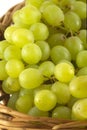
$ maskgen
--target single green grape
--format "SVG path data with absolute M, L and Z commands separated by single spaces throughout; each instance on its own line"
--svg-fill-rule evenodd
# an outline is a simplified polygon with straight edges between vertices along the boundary
M 34 6 L 30 5 L 27 5 L 23 7 L 20 11 L 20 12 L 19 16 L 23 23 L 28 25 L 32 25 L 34 23 L 39 22 L 41 18 L 41 14 L 39 10 Z
M 4 60 L 0 60 L 0 80 L 5 80 L 8 76 L 8 75 L 5 68 L 6 64 L 6 61 Z
M 81 27 L 81 20 L 79 16 L 75 13 L 73 11 L 69 11 L 65 14 L 64 21 L 64 25 L 67 30 L 67 31 L 72 32 L 77 32 Z
M 44 1 L 45 0 L 25 0 L 25 5 L 29 5 L 27 4 L 31 5 L 30 4 L 38 8 L 40 8 L 40 7 Z
M 60 9 L 57 5 L 50 5 L 46 7 L 43 11 L 42 16 L 46 22 L 50 25 L 55 26 L 60 26 L 61 24 L 64 20 L 64 14 L 62 10 L 61 11 L 61 7 Z
M 85 2 L 81 1 L 75 1 L 73 4 L 72 10 L 76 13 L 78 14 L 78 15 L 81 19 L 85 19 L 87 17 L 86 13 L 87 14 L 86 6 L 87 6 Z
M 79 37 L 75 36 L 72 36 L 70 37 L 65 40 L 65 44 L 64 45 L 69 51 L 71 55 L 71 59 L 74 60 L 76 60 L 76 57 L 78 53 L 84 49 L 82 42 Z
M 71 55 L 67 48 L 63 46 L 59 45 L 55 46 L 51 49 L 51 53 L 50 56 L 51 54 L 51 59 L 53 62 L 53 63 L 57 64 L 62 60 L 66 60 L 71 61 Z
M 75 119 L 80 120 L 86 120 L 87 118 L 87 98 L 82 98 L 84 99 L 81 99 L 76 102 L 75 103 L 72 108 L 72 113 Z
M 17 29 L 20 28 L 15 26 L 16 25 L 12 25 L 10 26 L 5 29 L 4 36 L 6 40 L 7 42 L 8 40 L 8 42 L 13 44 L 12 37 L 13 32 Z
M 44 76 L 48 78 L 51 78 L 52 75 L 53 77 L 55 65 L 54 64 L 52 61 L 44 61 L 44 62 L 40 64 L 39 69 L 42 73 L 43 75 Z
M 40 110 L 44 111 L 48 111 L 52 109 L 56 106 L 57 100 L 55 95 L 52 91 L 48 90 L 42 90 L 37 93 L 36 94 L 34 98 L 34 103 L 36 107 Z
M 54 92 L 57 98 L 57 103 L 60 104 L 64 104 L 68 103 L 68 102 L 70 99 L 70 93 L 68 85 L 64 83 L 57 81 L 52 85 L 51 89 L 53 93 Z
M 3 91 L 6 93 L 11 94 L 16 92 L 20 90 L 21 86 L 20 87 L 19 80 L 17 78 L 13 78 L 9 77 L 7 79 L 3 81 L 2 86 Z
M 48 111 L 44 111 L 40 110 L 36 107 L 35 106 L 33 107 L 29 110 L 28 115 L 32 116 L 41 117 L 48 117 L 49 116 L 49 112 Z
M 1 42 L 0 40 L 0 59 L 4 59 L 4 55 L 3 57 L 4 53 L 4 50 L 10 45 L 6 40 L 2 40 Z
M 58 106 L 60 107 L 56 107 L 52 112 L 52 116 L 53 118 L 64 119 L 71 119 L 71 109 L 65 106 Z
M 19 92 L 16 92 L 12 94 L 11 95 L 8 101 L 7 106 L 13 109 L 14 110 L 16 110 L 15 105 L 16 102 L 19 96 Z
M 87 65 L 87 50 L 82 50 L 84 51 L 80 51 L 77 55 L 76 59 L 76 63 L 79 68 L 86 67 Z
M 34 37 L 35 41 L 42 40 L 46 40 L 48 38 L 49 34 L 48 28 L 44 23 L 38 22 L 33 24 L 32 24 L 29 29 L 33 32 Z
M 33 68 L 26 68 L 28 69 L 24 69 L 20 74 L 19 77 L 19 81 L 22 87 L 26 89 L 30 89 L 38 87 L 44 82 L 44 78 L 42 74 L 39 69 Z
M 78 99 L 79 98 L 74 97 L 71 95 L 69 102 L 68 101 L 67 105 L 71 110 L 74 104 Z
M 62 33 L 56 33 L 54 34 L 50 36 L 49 35 L 48 42 L 51 48 L 58 45 L 64 45 L 65 39 L 65 35 Z
M 12 60 L 8 60 L 5 66 L 6 71 L 8 75 L 12 78 L 17 78 L 19 75 L 24 69 L 24 65 L 22 61 L 17 59 L 10 59 Z
M 67 83 L 71 81 L 74 77 L 75 73 L 75 69 L 71 63 L 69 62 L 64 62 L 66 61 L 62 62 L 64 61 L 61 62 L 55 66 L 54 73 L 55 78 L 60 81 L 63 82 Z
M 78 34 L 79 39 L 80 38 L 85 49 L 87 49 L 87 30 L 85 29 L 83 29 L 79 31 Z
M 83 67 L 77 71 L 76 76 L 78 76 L 87 75 L 87 66 L 85 67 Z
M 50 47 L 48 43 L 49 42 L 43 41 L 38 41 L 34 43 L 39 46 L 42 52 L 41 62 L 42 61 L 44 61 L 48 59 L 50 55 Z
M 40 11 L 43 12 L 45 8 L 46 8 L 50 5 L 56 5 L 51 1 L 45 1 L 41 4 L 40 9 Z
M 73 78 L 69 85 L 70 92 L 73 97 L 80 98 L 86 98 L 87 96 L 87 75 L 84 75 L 80 76 Z
M 21 59 L 21 49 L 14 45 L 9 45 L 4 51 L 4 59 L 7 61 L 11 59 Z
M 22 48 L 25 44 L 30 44 L 34 42 L 34 38 L 33 33 L 29 30 L 25 28 L 20 28 L 16 30 L 15 30 L 12 35 L 12 40 L 13 44 L 17 46 L 18 47 Z
M 18 10 L 14 12 L 12 16 L 13 24 L 14 22 L 15 26 L 25 28 L 29 28 L 29 25 L 23 23 L 19 16 L 20 12 L 20 10 Z
M 16 102 L 15 105 L 16 109 L 20 112 L 24 113 L 28 113 L 28 112 L 33 106 L 33 97 L 30 95 L 26 95 L 19 97 Z
M 27 45 L 23 45 L 25 46 L 23 47 L 21 52 L 22 58 L 25 62 L 32 65 L 32 64 L 36 64 L 40 61 L 42 56 L 42 52 L 39 46 L 35 44 L 25 44 Z

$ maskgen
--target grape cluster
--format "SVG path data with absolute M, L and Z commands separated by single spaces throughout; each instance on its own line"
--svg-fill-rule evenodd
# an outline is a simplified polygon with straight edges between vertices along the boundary
M 20 112 L 28 114 L 34 116 L 45 116 L 62 119 L 66 119 L 85 120 L 87 119 L 87 40 L 86 20 L 87 19 L 86 12 L 86 0 L 42 0 L 26 0 L 25 5 L 22 9 L 18 10 L 14 13 L 12 17 L 14 23 L 5 30 L 4 35 L 5 40 L 1 41 L 0 42 L 0 79 L 2 82 L 2 88 L 4 92 L 10 95 L 10 98 L 7 105 L 8 106 Z

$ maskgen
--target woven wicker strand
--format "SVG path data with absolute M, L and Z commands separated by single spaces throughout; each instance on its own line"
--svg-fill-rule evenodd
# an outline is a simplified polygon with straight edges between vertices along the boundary
M 3 92 L 1 85 L 1 81 L 0 84 L 0 102 L 4 103 L 2 104 L 4 105 L 0 104 L 0 130 L 87 130 L 87 121 L 79 121 L 65 120 L 61 120 L 48 117 L 35 117 L 29 116 L 25 114 L 12 110 L 12 109 L 5 106 L 6 105 L 9 98 L 9 95 Z M 24 2 L 20 3 L 16 5 L 7 11 L 7 12 L 0 20 L 0 40 L 3 40 L 4 38 L 3 34 L 4 34 L 5 29 L 12 24 L 12 16 L 15 11 L 22 8 L 24 6 Z

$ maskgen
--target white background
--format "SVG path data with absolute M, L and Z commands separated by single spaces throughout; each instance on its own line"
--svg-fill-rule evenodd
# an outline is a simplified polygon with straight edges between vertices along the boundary
M 4 15 L 2 14 L 5 14 L 7 10 L 18 3 L 22 2 L 24 0 L 0 0 L 0 17 Z

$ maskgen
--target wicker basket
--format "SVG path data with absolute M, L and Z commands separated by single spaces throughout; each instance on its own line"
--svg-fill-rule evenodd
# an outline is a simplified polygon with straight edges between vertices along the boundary
M 1 81 L 0 83 L 0 102 L 3 102 L 0 105 L 0 130 L 61 130 L 59 129 L 64 130 L 87 130 L 87 121 L 79 121 L 67 120 L 63 120 L 55 119 L 48 117 L 35 117 L 29 116 L 25 114 L 23 114 L 19 112 L 15 111 L 10 108 L 6 107 L 7 101 L 8 103 L 9 95 L 5 93 L 4 93 L 1 86 Z M 24 2 L 23 2 L 21 3 L 20 3 L 16 5 L 7 11 L 7 12 L 0 20 L 0 40 L 3 40 L 4 38 L 3 34 L 5 29 L 10 25 L 11 25 L 12 21 L 12 14 L 17 10 L 23 7 L 24 6 Z

